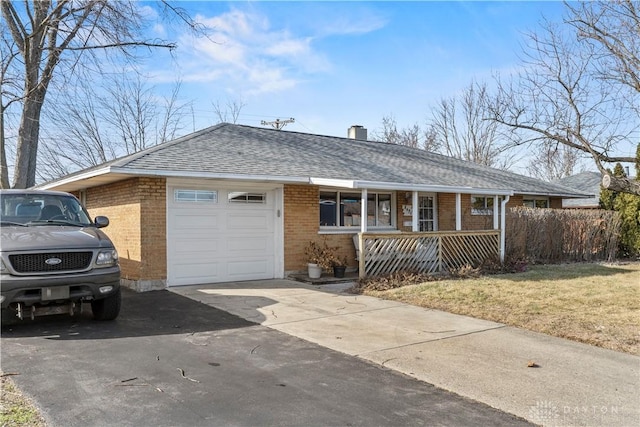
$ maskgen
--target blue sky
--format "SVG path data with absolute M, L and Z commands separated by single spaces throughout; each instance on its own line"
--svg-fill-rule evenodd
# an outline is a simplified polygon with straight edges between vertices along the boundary
M 211 102 L 241 101 L 244 105 L 238 123 L 259 126 L 262 120 L 295 118 L 296 122 L 287 126 L 289 130 L 346 137 L 347 129 L 354 124 L 364 125 L 372 133 L 380 130 L 383 116 L 393 115 L 401 128 L 416 123 L 422 126 L 432 107 L 443 97 L 454 96 L 473 80 L 490 82 L 492 73 L 507 74 L 518 67 L 524 33 L 536 30 L 543 15 L 552 20 L 560 20 L 564 6 L 559 2 L 332 2 L 179 2 L 193 16 L 214 28 L 212 40 L 192 38 L 186 34 L 168 32 L 168 28 L 159 25 L 153 29 L 158 37 L 177 40 L 179 47 L 173 58 L 165 53 L 154 53 L 153 60 L 146 64 L 151 81 L 159 87 L 178 78 L 182 80 L 182 99 L 194 101 L 195 129 L 203 128 L 217 122 Z

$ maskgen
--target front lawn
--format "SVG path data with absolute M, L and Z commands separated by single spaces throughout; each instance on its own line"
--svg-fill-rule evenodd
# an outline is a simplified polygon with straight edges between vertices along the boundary
M 559 337 L 566 338 L 618 351 L 640 355 L 640 263 L 622 263 L 613 265 L 589 264 L 573 264 L 532 266 L 524 273 L 492 275 L 475 278 L 443 280 L 426 282 L 383 291 L 375 290 L 375 283 L 364 286 L 360 291 L 368 295 L 498 322 Z

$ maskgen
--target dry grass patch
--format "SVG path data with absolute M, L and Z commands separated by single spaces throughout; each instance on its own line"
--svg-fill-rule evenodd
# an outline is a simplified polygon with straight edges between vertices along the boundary
M 47 425 L 37 409 L 30 400 L 23 395 L 10 378 L 10 374 L 4 374 L 0 372 L 0 425 L 3 427 L 43 427 Z
M 495 275 L 475 278 L 432 281 L 381 291 L 372 290 L 376 285 L 366 286 L 360 291 L 366 294 L 416 305 L 498 322 L 559 337 L 566 338 L 614 350 L 640 355 L 640 263 L 610 265 L 592 264 L 575 264 L 535 266 L 522 273 Z

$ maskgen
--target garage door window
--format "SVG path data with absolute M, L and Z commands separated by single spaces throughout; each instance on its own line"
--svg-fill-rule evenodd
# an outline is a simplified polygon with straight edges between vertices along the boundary
M 228 203 L 242 203 L 246 204 L 250 203 L 255 204 L 266 204 L 266 193 L 236 192 L 228 192 Z
M 187 202 L 210 203 L 217 203 L 217 191 L 205 190 L 176 189 L 174 192 L 174 197 L 175 201 L 180 202 Z

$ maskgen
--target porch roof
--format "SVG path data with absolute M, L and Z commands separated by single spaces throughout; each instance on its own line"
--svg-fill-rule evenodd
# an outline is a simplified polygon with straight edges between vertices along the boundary
M 569 197 L 584 197 L 588 195 L 570 188 L 509 172 L 491 168 L 418 149 L 393 144 L 303 133 L 223 123 L 112 161 L 37 186 L 41 188 L 71 191 L 116 181 L 135 176 L 183 177 L 262 182 L 312 184 L 345 188 L 361 188 L 407 191 L 451 192 L 500 195 L 529 194 Z

